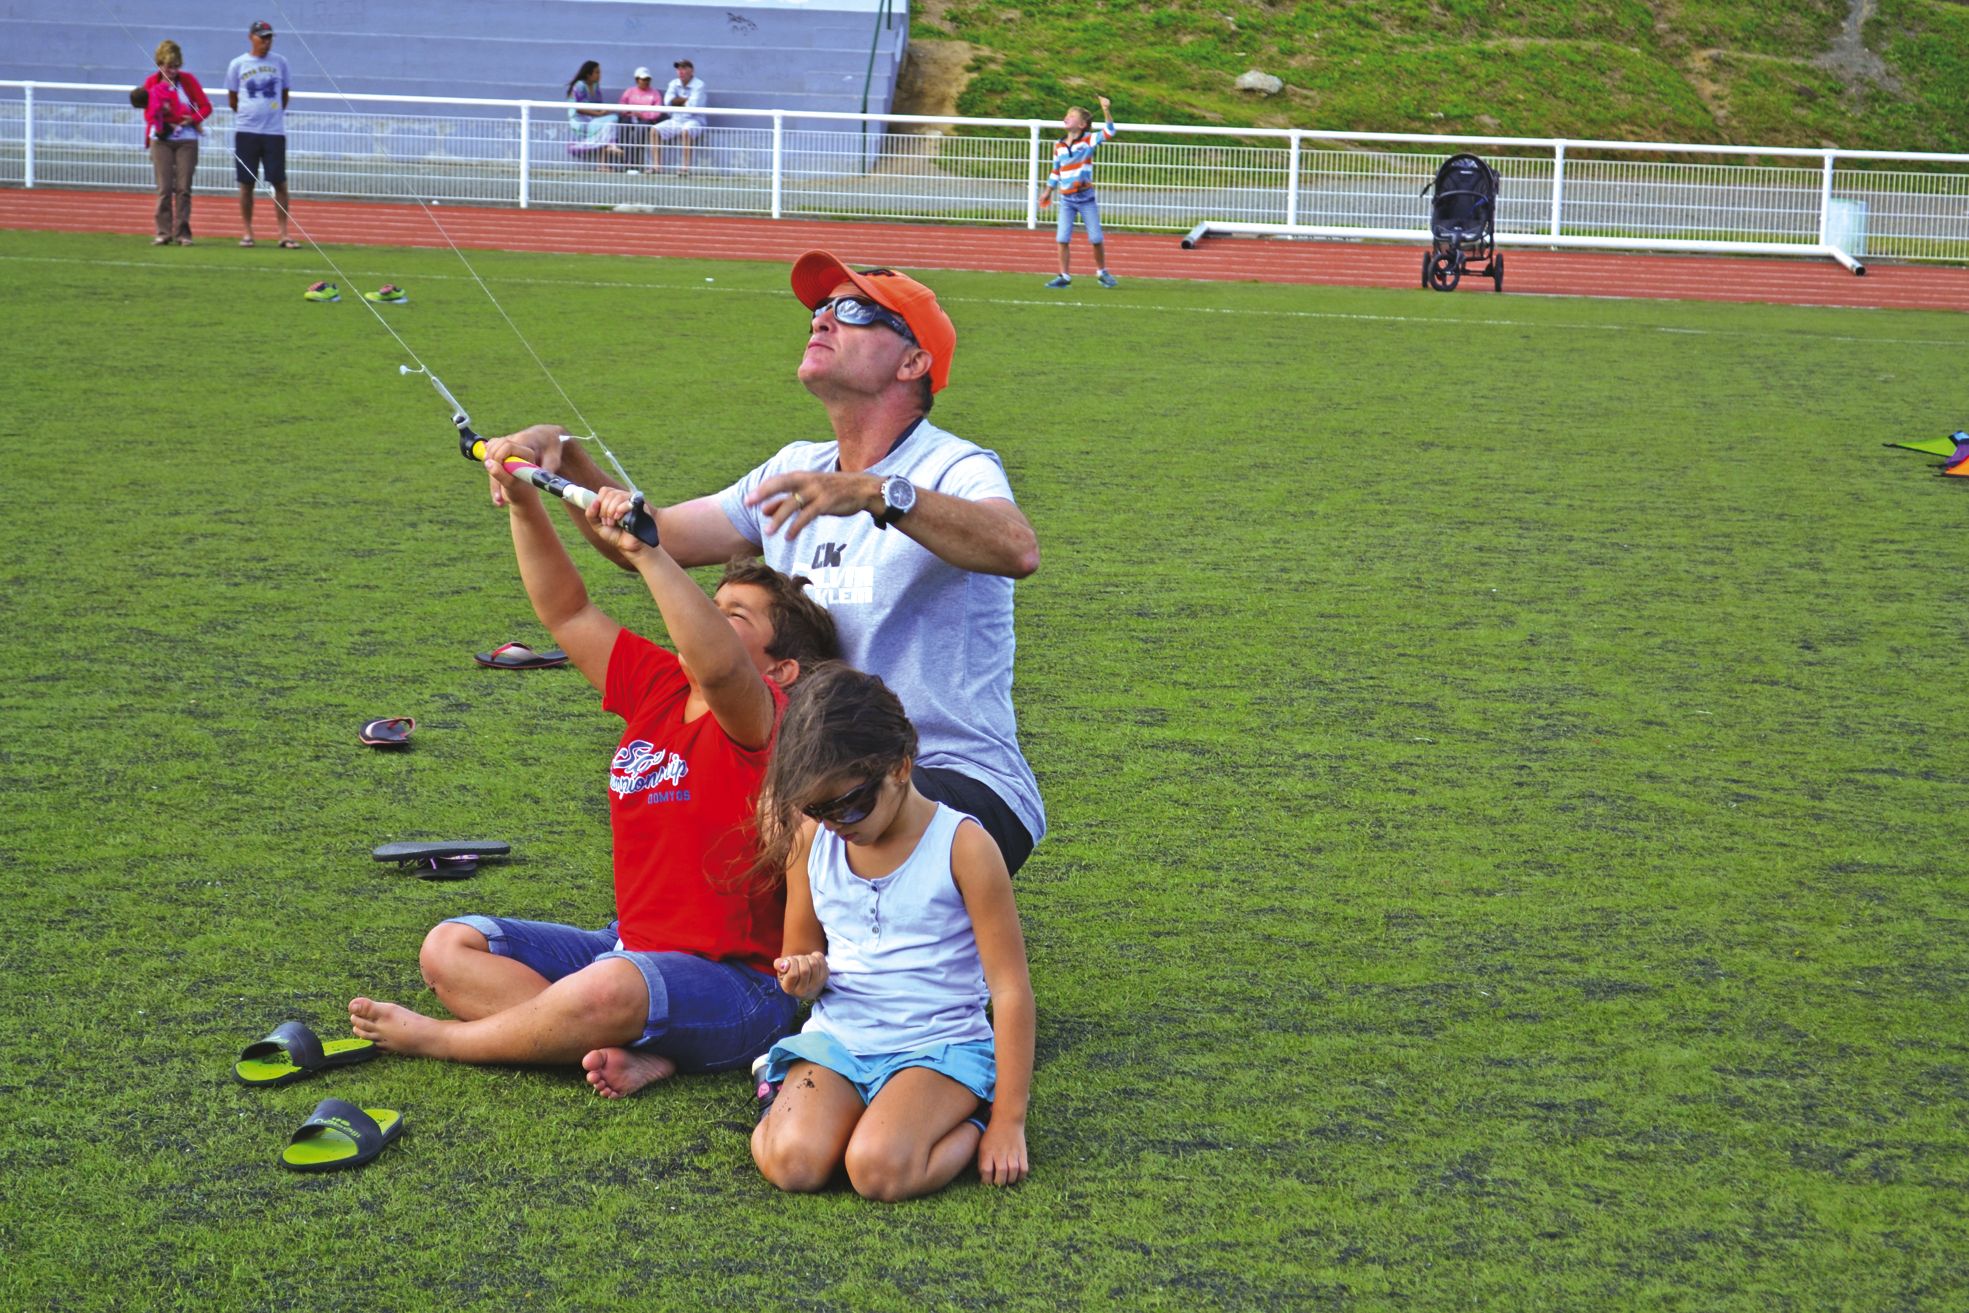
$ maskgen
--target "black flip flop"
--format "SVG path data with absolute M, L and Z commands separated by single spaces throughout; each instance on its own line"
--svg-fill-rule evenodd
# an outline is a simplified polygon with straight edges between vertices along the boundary
M 462 879 L 474 874 L 482 857 L 503 857 L 511 851 L 506 841 L 408 841 L 385 844 L 374 849 L 372 855 L 376 861 L 395 861 L 401 869 L 413 869 L 422 879 L 433 880 Z
M 558 648 L 537 652 L 518 642 L 508 642 L 488 653 L 474 654 L 475 661 L 482 666 L 498 669 L 541 669 L 565 665 L 568 661 L 568 655 Z
M 321 1172 L 350 1169 L 368 1163 L 399 1138 L 404 1122 L 400 1112 L 388 1109 L 364 1109 L 341 1099 L 329 1098 L 322 1100 L 293 1136 L 279 1158 L 282 1166 L 299 1172 Z
M 242 1084 L 261 1087 L 281 1086 L 303 1079 L 325 1069 L 359 1063 L 373 1058 L 378 1051 L 373 1041 L 355 1038 L 332 1040 L 324 1044 L 308 1026 L 298 1021 L 288 1021 L 279 1025 L 264 1038 L 246 1047 L 234 1067 L 234 1077 Z
M 407 745 L 409 736 L 415 727 L 415 718 L 397 717 L 373 720 L 363 725 L 359 731 L 360 742 L 366 746 L 381 747 L 398 747 Z

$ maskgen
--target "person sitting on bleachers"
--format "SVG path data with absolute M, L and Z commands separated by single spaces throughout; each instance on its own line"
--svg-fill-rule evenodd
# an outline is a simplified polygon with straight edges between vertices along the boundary
M 623 111 L 621 134 L 626 153 L 626 161 L 632 174 L 643 168 L 652 168 L 650 140 L 651 128 L 666 117 L 662 112 L 645 107 L 660 106 L 664 98 L 653 88 L 651 70 L 646 67 L 637 67 L 634 72 L 633 85 L 622 93 L 618 103 L 636 108 Z
M 679 142 L 681 150 L 680 172 L 687 175 L 690 171 L 693 142 L 703 133 L 705 120 L 702 116 L 689 113 L 676 113 L 676 109 L 697 109 L 704 106 L 706 99 L 705 84 L 695 76 L 693 61 L 687 58 L 673 62 L 677 75 L 669 83 L 664 94 L 664 103 L 673 110 L 656 128 L 659 140 L 656 150 L 656 168 L 660 173 L 662 166 L 662 147 L 664 143 Z
M 606 108 L 582 108 L 602 103 L 601 68 L 597 60 L 586 60 L 566 87 L 565 98 L 568 102 L 569 154 L 577 160 L 593 162 L 603 169 L 619 167 L 624 152 L 615 142 L 619 116 Z

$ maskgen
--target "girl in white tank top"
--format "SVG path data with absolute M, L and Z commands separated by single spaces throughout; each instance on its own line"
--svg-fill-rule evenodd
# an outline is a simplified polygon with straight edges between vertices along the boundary
M 762 860 L 787 872 L 787 911 L 783 955 L 774 963 L 782 990 L 815 1004 L 804 1030 L 776 1044 L 764 1060 L 764 1089 L 775 1090 L 752 1138 L 753 1155 L 765 1177 L 784 1190 L 821 1190 L 842 1168 L 859 1194 L 888 1201 L 937 1191 L 973 1162 L 987 1183 L 1012 1185 L 1029 1171 L 1024 1129 L 1033 1061 L 1034 1003 L 1010 879 L 997 845 L 974 820 L 917 792 L 910 779 L 917 738 L 899 702 L 879 678 L 836 664 L 804 674 L 794 688 L 759 801 Z

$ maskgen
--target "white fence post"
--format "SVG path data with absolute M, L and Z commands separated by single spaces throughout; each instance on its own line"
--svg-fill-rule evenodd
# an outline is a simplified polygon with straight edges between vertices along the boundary
M 1553 186 L 1549 235 L 1556 237 L 1561 235 L 1562 208 L 1564 187 L 1565 161 L 1565 143 L 1562 139 L 1555 146 Z
M 1834 152 L 1828 151 L 1824 153 L 1819 208 L 1818 243 L 1821 247 L 1828 246 L 1829 230 L 1829 207 L 1833 182 L 1834 164 Z
M 530 203 L 530 106 L 522 103 L 520 110 L 519 189 L 518 208 L 527 209 Z
M 784 127 L 784 116 L 782 111 L 774 111 L 772 118 L 771 186 L 770 217 L 776 220 L 782 218 Z
M 1026 228 L 1036 231 L 1038 210 L 1037 202 L 1039 153 L 1039 124 L 1035 122 L 1029 124 L 1028 184 L 1026 190 Z
M 1288 186 L 1286 206 L 1286 224 L 1291 225 L 1298 223 L 1299 195 L 1299 181 L 1302 135 L 1300 130 L 1292 129 L 1290 137 L 1288 164 Z
M 35 184 L 34 114 L 33 86 L 24 87 L 24 184 L 26 188 L 33 188 Z

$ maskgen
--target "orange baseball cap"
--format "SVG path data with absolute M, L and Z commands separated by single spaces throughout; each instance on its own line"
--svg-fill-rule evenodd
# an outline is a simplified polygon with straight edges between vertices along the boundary
M 829 252 L 814 250 L 801 255 L 791 268 L 791 286 L 799 300 L 811 310 L 829 298 L 840 283 L 849 282 L 876 303 L 900 315 L 909 326 L 919 345 L 930 354 L 932 362 L 929 376 L 932 392 L 942 391 L 947 381 L 956 343 L 956 330 L 930 288 L 903 274 L 883 267 L 855 272 Z

